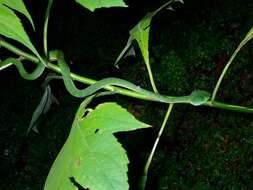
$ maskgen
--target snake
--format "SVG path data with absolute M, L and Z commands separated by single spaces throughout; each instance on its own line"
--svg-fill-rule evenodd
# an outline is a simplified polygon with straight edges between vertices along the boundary
M 22 61 L 20 59 L 16 58 L 8 58 L 3 61 L 0 61 L 0 71 L 12 65 L 14 65 L 16 66 L 18 71 L 21 76 L 22 77 L 27 80 L 34 80 L 40 77 L 42 73 L 43 73 L 45 69 L 45 65 L 41 63 L 39 63 L 37 67 L 30 73 L 28 73 L 23 65 Z
M 68 92 L 73 96 L 79 98 L 83 98 L 87 97 L 108 86 L 115 86 L 123 88 L 128 90 L 133 91 L 142 95 L 146 98 L 153 101 L 161 102 L 170 104 L 181 103 L 187 103 L 192 105 L 197 106 L 204 104 L 210 99 L 210 95 L 207 91 L 199 90 L 194 90 L 190 95 L 180 96 L 171 96 L 163 95 L 149 91 L 138 86 L 126 80 L 118 78 L 111 77 L 100 80 L 89 86 L 83 89 L 78 89 L 74 83 L 73 78 L 72 80 L 70 69 L 65 60 L 63 52 L 59 50 L 54 50 L 49 52 L 49 62 L 56 62 L 59 67 L 61 71 L 62 78 L 65 86 Z M 26 71 L 21 61 L 13 58 L 9 58 L 4 61 L 0 63 L 0 70 L 7 67 L 11 64 L 15 64 L 19 72 L 22 77 L 28 80 L 33 80 L 39 77 L 43 73 L 45 66 L 41 63 L 35 68 L 33 72 L 29 73 Z

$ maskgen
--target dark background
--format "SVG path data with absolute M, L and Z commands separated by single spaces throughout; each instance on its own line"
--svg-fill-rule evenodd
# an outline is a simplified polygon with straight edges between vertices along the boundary
M 201 190 L 226 189 L 230 190 L 253 189 L 253 128 L 252 115 L 202 107 L 198 108 L 186 105 L 176 105 L 166 130 L 163 135 L 150 170 L 147 189 L 170 190 L 192 189 Z M 175 12 L 164 10 L 153 19 L 150 36 L 150 53 L 151 63 L 158 89 L 162 94 L 183 95 L 190 93 L 193 89 L 203 89 L 211 92 L 222 70 L 233 51 L 248 31 L 253 25 L 253 2 L 249 0 L 185 0 L 184 6 L 178 3 L 174 5 Z M 0 189 L 13 189 L 17 190 L 42 189 L 51 165 L 67 137 L 77 108 L 81 101 L 68 94 L 60 81 L 52 82 L 52 89 L 60 104 L 59 106 L 54 105 L 49 113 L 44 116 L 38 123 L 40 134 L 32 133 L 28 138 L 24 138 L 31 116 L 43 93 L 41 85 L 45 76 L 35 81 L 26 81 L 21 78 L 14 67 L 0 72 L 0 102 Z M 95 79 L 114 76 L 126 79 L 151 90 L 145 66 L 138 50 L 137 58 L 128 58 L 123 60 L 119 70 L 113 66 L 114 61 L 126 43 L 129 31 L 148 11 L 152 11 L 167 1 L 126 1 L 130 8 L 121 8 L 101 9 L 92 13 L 70 0 L 61 1 L 57 0 L 53 7 L 49 25 L 49 49 L 59 49 L 63 50 L 68 61 L 73 63 L 70 68 L 75 73 Z M 152 129 L 138 131 L 116 135 L 127 151 L 131 162 L 129 166 L 129 181 L 131 189 L 135 190 L 144 165 L 157 134 L 166 110 L 166 106 L 125 97 L 118 95 L 96 100 L 90 106 L 107 101 L 116 101 L 141 120 L 154 126 Z M 253 91 L 252 42 L 240 52 L 223 82 L 218 95 L 219 100 L 246 106 L 251 106 L 253 101 L 252 96 Z M 36 26 L 36 33 L 32 31 L 28 23 L 22 20 L 37 48 L 42 51 L 42 30 L 46 1 L 32 1 L 26 0 L 26 5 L 30 10 Z M 1 48 L 0 53 L 0 59 L 14 55 Z

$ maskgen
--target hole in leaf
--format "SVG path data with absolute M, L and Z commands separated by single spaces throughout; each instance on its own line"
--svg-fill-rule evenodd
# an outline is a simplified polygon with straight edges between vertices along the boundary
M 77 190 L 91 190 L 88 188 L 84 188 L 73 178 L 75 177 L 70 177 L 70 180 L 73 184 L 74 185 L 79 189 Z
M 86 117 L 90 111 L 89 110 L 85 110 L 85 111 L 82 116 L 82 118 Z
M 100 130 L 98 129 L 96 129 L 95 132 L 95 134 Z

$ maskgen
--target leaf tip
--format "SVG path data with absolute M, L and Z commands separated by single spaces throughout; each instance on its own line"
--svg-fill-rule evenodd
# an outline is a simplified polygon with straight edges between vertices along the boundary
M 175 10 L 170 6 L 166 8 L 166 9 L 174 12 Z
M 184 4 L 184 1 L 182 0 L 177 0 L 174 2 L 179 2 L 183 4 Z

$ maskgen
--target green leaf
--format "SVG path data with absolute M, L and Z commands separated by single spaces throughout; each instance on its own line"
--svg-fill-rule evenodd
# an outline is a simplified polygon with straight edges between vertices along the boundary
M 20 0 L 14 1 L 18 3 L 15 4 L 13 0 L 9 1 L 5 0 L 0 0 L 0 34 L 12 39 L 13 39 L 21 43 L 30 49 L 34 54 L 38 56 L 38 53 L 24 30 L 19 18 L 18 18 L 12 10 L 5 5 L 7 5 L 14 9 L 16 9 L 20 11 L 25 13 L 23 8 L 21 8 L 25 5 L 22 6 L 23 2 Z
M 95 110 L 87 109 L 86 108 L 87 103 L 92 99 L 89 96 L 81 105 L 77 113 L 69 136 L 63 147 L 57 157 L 52 167 L 45 183 L 44 190 L 73 190 L 77 189 L 69 179 L 74 176 L 75 181 L 83 187 L 92 190 L 127 190 L 129 187 L 127 180 L 127 165 L 129 162 L 125 151 L 112 133 L 135 130 L 149 127 L 148 125 L 137 120 L 129 113 L 124 109 L 115 103 L 104 103 L 97 106 Z M 86 113 L 85 117 L 82 116 Z
M 164 8 L 175 2 L 179 2 L 183 3 L 183 1 L 179 0 L 172 0 L 166 3 L 156 10 L 152 12 L 147 13 L 145 17 L 133 28 L 130 31 L 130 36 L 125 47 L 124 47 L 122 51 L 118 57 L 115 62 L 115 64 L 118 68 L 118 65 L 117 65 L 121 58 L 123 58 L 125 54 L 126 54 L 135 39 L 140 49 L 146 65 L 149 67 L 149 39 L 150 25 L 153 17 L 160 11 Z
M 24 4 L 22 0 L 0 0 L 0 4 L 3 4 L 17 11 L 26 16 L 28 20 L 29 20 L 33 27 L 34 29 L 34 24 L 32 19 Z
M 76 0 L 76 2 L 80 4 L 84 7 L 90 10 L 90 11 L 94 11 L 96 9 L 101 8 L 118 7 L 127 7 L 127 6 L 124 2 L 123 0 Z
M 136 40 L 141 51 L 143 57 L 146 64 L 149 64 L 149 52 L 148 48 L 149 40 L 149 36 L 150 26 L 151 20 L 155 14 L 155 12 L 150 12 L 132 29 L 130 31 L 130 36 L 126 45 L 122 51 L 117 59 L 115 64 L 117 64 L 119 61 L 125 54 L 128 51 L 134 40 Z
M 33 113 L 32 118 L 30 122 L 29 126 L 26 133 L 28 135 L 32 128 L 35 132 L 38 132 L 37 127 L 37 122 L 42 115 L 47 113 L 50 109 L 53 103 L 57 103 L 58 105 L 58 102 L 54 95 L 52 93 L 50 85 L 49 85 L 45 87 L 45 90 L 43 95 L 41 99 L 41 100 Z

